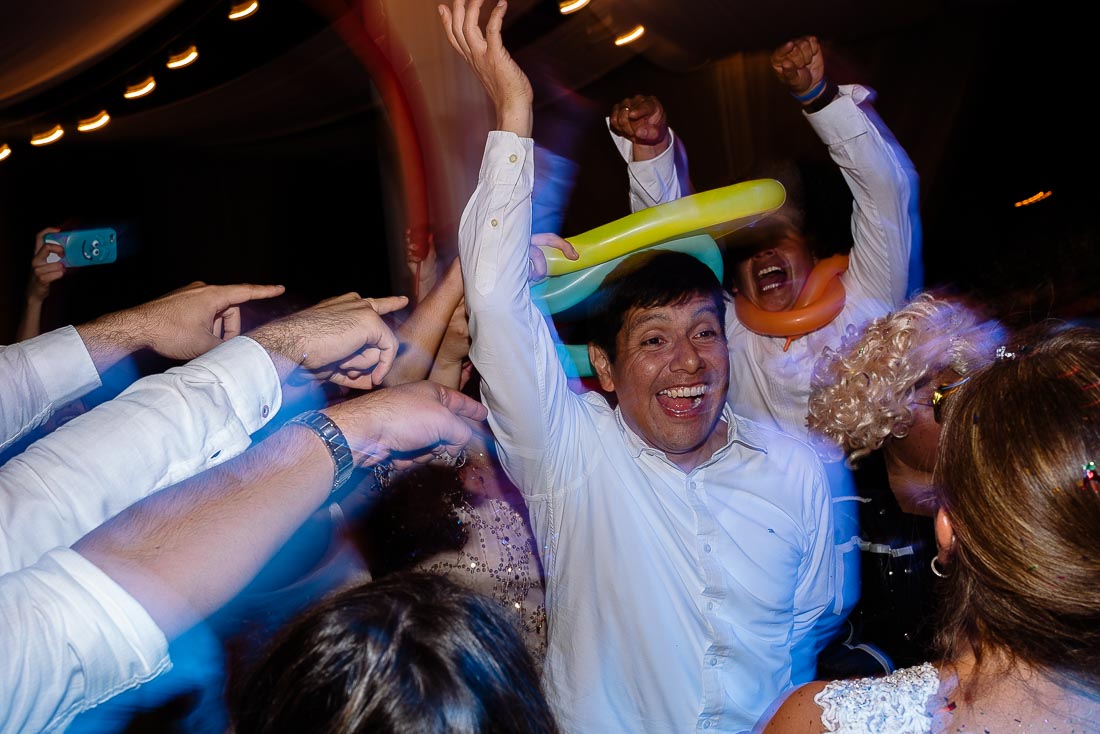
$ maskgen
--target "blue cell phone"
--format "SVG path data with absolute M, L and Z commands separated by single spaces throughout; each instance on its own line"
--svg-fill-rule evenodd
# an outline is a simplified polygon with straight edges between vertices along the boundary
M 60 259 L 67 267 L 76 267 L 106 264 L 114 262 L 117 258 L 117 234 L 113 228 L 97 228 L 66 231 L 44 235 L 44 241 L 61 245 L 65 251 L 64 257 L 59 257 L 52 253 L 47 256 L 47 262 L 55 262 Z

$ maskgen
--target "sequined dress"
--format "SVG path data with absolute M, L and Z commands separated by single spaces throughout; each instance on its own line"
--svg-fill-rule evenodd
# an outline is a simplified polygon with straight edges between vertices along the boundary
M 935 697 L 940 685 L 940 677 L 936 668 L 930 663 L 902 669 L 888 676 L 832 681 L 813 699 L 822 709 L 821 719 L 825 732 L 837 734 L 925 734 L 937 730 L 930 701 Z
M 520 495 L 490 462 L 473 461 L 460 471 L 427 466 L 389 488 L 363 522 L 356 523 L 352 533 L 375 577 L 410 568 L 444 573 L 495 600 L 514 619 L 530 652 L 541 666 L 546 650 L 546 612 L 541 564 Z M 498 491 L 513 501 L 478 493 L 485 484 L 500 484 Z

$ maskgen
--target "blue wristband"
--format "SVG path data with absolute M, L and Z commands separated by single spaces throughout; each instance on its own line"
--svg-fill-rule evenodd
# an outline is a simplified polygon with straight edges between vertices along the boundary
M 792 96 L 799 102 L 804 104 L 812 100 L 820 94 L 826 88 L 826 78 L 823 76 L 821 80 L 806 92 L 800 95 L 792 93 Z

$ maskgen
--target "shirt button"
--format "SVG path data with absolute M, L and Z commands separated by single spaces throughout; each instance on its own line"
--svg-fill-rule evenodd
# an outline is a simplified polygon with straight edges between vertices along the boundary
M 509 155 L 508 160 L 510 163 L 514 163 L 518 160 L 518 156 L 517 155 L 513 153 L 513 154 Z
M 709 663 L 712 666 L 716 666 L 718 661 L 716 657 L 711 657 Z
M 709 544 L 705 544 L 704 546 L 704 550 L 707 554 L 711 552 L 711 545 Z
M 271 409 L 268 405 L 263 405 L 261 409 L 261 414 L 262 418 L 267 418 Z
M 707 721 L 703 723 L 703 728 L 705 729 L 709 729 L 711 725 L 710 722 L 711 721 Z
M 707 609 L 709 610 L 713 610 L 714 606 L 714 603 L 712 602 L 708 602 L 707 605 Z
M 494 218 L 490 221 L 491 226 L 495 228 L 496 227 L 497 227 L 499 223 L 498 219 Z
M 690 488 L 692 489 L 696 489 L 697 485 L 698 484 L 694 481 L 690 482 Z

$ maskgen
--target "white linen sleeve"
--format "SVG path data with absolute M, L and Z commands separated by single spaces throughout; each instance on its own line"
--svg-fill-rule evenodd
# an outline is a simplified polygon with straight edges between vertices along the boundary
M 0 656 L 0 730 L 6 734 L 62 731 L 77 714 L 163 673 L 170 665 L 167 639 L 142 607 L 118 585 L 95 566 L 71 549 L 56 549 L 25 569 L 0 576 L 0 616 L 5 622 L 0 633 L 4 654 Z
M 533 303 L 528 280 L 531 217 L 532 163 L 532 141 L 500 130 L 489 133 L 478 184 L 462 216 L 459 234 L 459 247 L 471 336 L 471 358 L 482 378 L 482 397 L 489 410 L 489 422 L 507 473 L 528 499 L 566 486 L 565 467 L 582 468 L 584 440 L 578 440 L 574 433 L 582 428 L 578 396 L 571 391 L 545 318 Z
M 853 242 L 848 270 L 843 279 L 847 288 L 882 305 L 877 310 L 884 313 L 898 307 L 907 296 L 911 256 L 919 257 L 921 232 L 918 207 L 918 177 L 912 162 L 872 107 L 873 91 L 858 85 L 841 85 L 838 98 L 818 112 L 804 115 L 827 148 L 831 158 L 838 166 L 853 196 L 851 227 Z
M 0 450 L 3 450 L 49 419 L 57 408 L 99 387 L 101 383 L 99 375 L 85 345 L 74 327 L 67 326 L 13 345 L 0 347 Z
M 669 128 L 670 146 L 659 155 L 652 159 L 636 162 L 633 157 L 633 143 L 611 131 L 609 118 L 606 123 L 614 144 L 627 165 L 631 211 L 636 212 L 663 203 L 678 199 L 693 192 L 688 173 L 686 150 L 679 138 Z
M 0 574 L 34 563 L 46 550 L 70 545 L 92 529 L 141 498 L 236 456 L 250 445 L 250 436 L 278 412 L 282 401 L 279 377 L 266 351 L 252 339 L 238 336 L 184 365 L 138 380 L 120 395 L 71 420 L 0 467 Z

